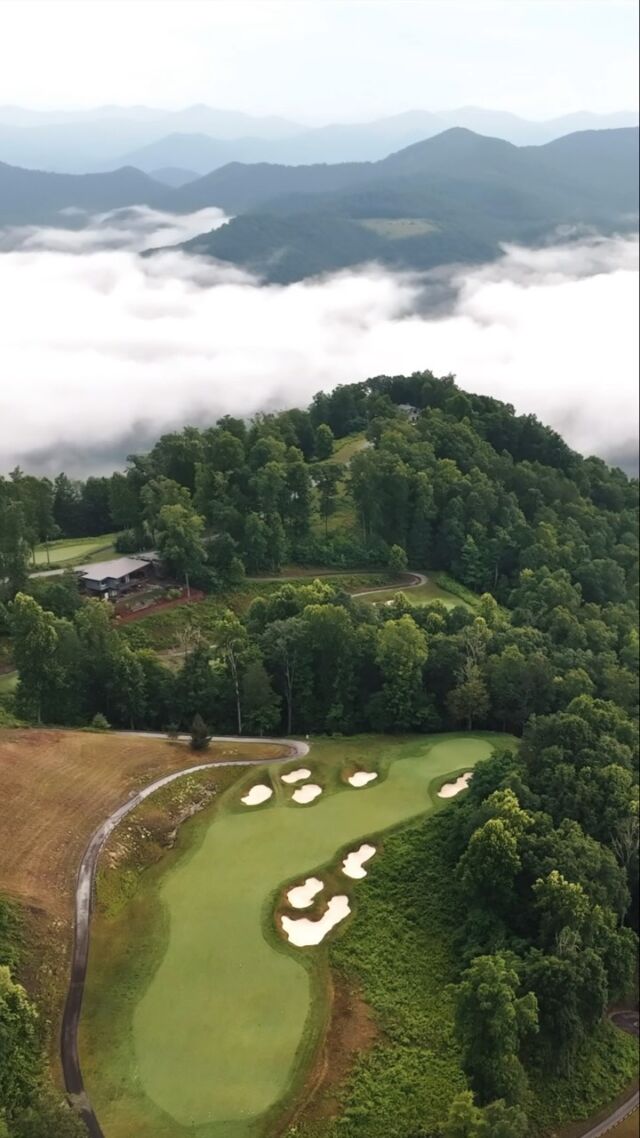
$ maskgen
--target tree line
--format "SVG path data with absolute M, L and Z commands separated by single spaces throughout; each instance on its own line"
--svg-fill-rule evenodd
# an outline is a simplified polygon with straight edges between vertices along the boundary
M 468 795 L 450 807 L 447 854 L 460 899 L 458 1037 L 474 1099 L 457 1100 L 443 1132 L 450 1138 L 526 1134 L 527 1078 L 533 1070 L 572 1070 L 578 1049 L 590 1038 L 608 1003 L 624 995 L 631 983 L 637 924 L 637 730 L 638 699 L 637 485 L 621 472 L 571 451 L 556 433 L 494 399 L 463 393 L 450 378 L 421 373 L 408 377 L 381 377 L 317 396 L 308 410 L 259 417 L 249 425 L 227 417 L 212 428 L 166 434 L 146 456 L 132 456 L 125 472 L 75 485 L 63 476 L 51 483 L 19 472 L 0 482 L 0 618 L 12 638 L 19 676 L 15 710 L 30 722 L 188 730 L 197 716 L 215 733 L 334 733 L 498 729 L 523 737 L 519 753 L 501 752 L 477 768 Z M 478 595 L 474 605 L 413 604 L 410 591 L 386 605 L 373 606 L 321 581 L 282 585 L 239 616 L 221 603 L 206 635 L 194 627 L 186 632 L 184 663 L 172 672 L 152 650 L 143 621 L 118 628 L 106 603 L 81 598 L 74 575 L 36 580 L 27 576 L 29 550 L 56 532 L 79 533 L 85 524 L 95 533 L 117 527 L 122 550 L 157 547 L 170 570 L 215 595 L 241 581 L 244 572 L 276 571 L 287 561 L 331 565 L 443 568 Z M 353 456 L 348 467 L 332 462 L 334 440 L 362 430 L 370 445 Z M 352 536 L 335 536 L 328 525 L 339 495 L 353 511 L 359 528 Z

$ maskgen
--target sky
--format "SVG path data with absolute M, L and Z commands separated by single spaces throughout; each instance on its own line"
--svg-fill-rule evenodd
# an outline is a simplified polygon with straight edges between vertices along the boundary
M 197 103 L 261 114 L 278 114 L 311 124 L 330 121 L 355 121 L 416 108 L 438 111 L 470 104 L 543 118 L 585 109 L 603 112 L 637 107 L 638 19 L 636 0 L 345 0 L 0 0 L 0 104 L 18 104 L 40 109 L 89 107 L 102 104 L 143 104 L 174 109 Z
M 316 392 L 372 376 L 429 369 L 439 376 L 454 372 L 462 388 L 496 396 L 556 427 L 574 448 L 632 467 L 637 450 L 638 290 L 638 239 L 595 238 L 536 250 L 509 247 L 498 262 L 476 268 L 447 267 L 426 275 L 393 274 L 373 265 L 287 286 L 264 285 L 238 268 L 173 252 L 142 259 L 136 250 L 161 243 L 169 231 L 184 236 L 225 220 L 218 211 L 177 219 L 144 208 L 100 216 L 81 231 L 27 228 L 5 232 L 0 264 L 0 306 L 4 317 L 0 344 L 0 376 L 12 376 L 12 383 L 0 384 L 0 472 L 18 463 L 32 472 L 87 474 L 120 468 L 129 452 L 147 449 L 161 432 L 188 424 L 208 425 L 225 413 L 248 416 L 257 411 L 307 405 Z

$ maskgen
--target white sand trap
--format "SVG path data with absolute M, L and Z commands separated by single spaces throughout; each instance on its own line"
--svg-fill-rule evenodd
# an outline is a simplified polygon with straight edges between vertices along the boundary
M 351 786 L 357 788 L 361 788 L 378 778 L 378 774 L 375 772 L 358 771 L 348 778 L 348 781 Z
M 259 784 L 252 787 L 250 791 L 240 800 L 247 806 L 253 806 L 261 804 L 269 799 L 273 794 L 272 788 L 263 784 Z
M 292 797 L 294 801 L 300 804 L 308 804 L 315 800 L 322 792 L 322 788 L 318 785 L 314 784 L 307 784 L 299 788 L 293 793 Z
M 342 865 L 342 870 L 344 874 L 353 879 L 361 879 L 367 876 L 367 871 L 364 867 L 364 864 L 371 859 L 376 852 L 376 848 L 368 844 L 363 844 L 359 849 L 348 854 Z
M 309 769 L 301 768 L 280 776 L 283 783 L 292 784 L 307 779 L 311 773 Z
M 283 916 L 280 921 L 290 943 L 300 947 L 315 945 L 319 944 L 332 929 L 349 915 L 350 911 L 349 898 L 345 895 L 339 895 L 330 899 L 323 917 L 316 921 L 306 918 L 294 919 Z
M 314 877 L 309 877 L 302 885 L 294 887 L 287 892 L 287 899 L 289 903 L 293 908 L 300 909 L 308 908 L 317 894 L 325 887 L 321 880 Z
M 473 772 L 466 772 L 459 777 L 456 781 L 449 783 L 445 783 L 438 792 L 438 797 L 443 798 L 452 798 L 467 787 L 472 776 Z

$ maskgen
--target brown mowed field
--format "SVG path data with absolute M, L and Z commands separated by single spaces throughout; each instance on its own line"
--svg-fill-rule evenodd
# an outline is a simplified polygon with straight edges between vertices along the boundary
M 192 754 L 183 742 L 115 734 L 30 729 L 0 731 L 0 891 L 30 906 L 43 909 L 56 918 L 69 915 L 77 866 L 91 833 L 110 812 L 127 799 L 128 795 L 166 772 L 203 762 L 234 758 L 271 758 L 283 753 L 281 748 L 264 744 L 213 744 L 202 758 Z
M 25 952 L 19 978 L 38 1000 L 48 1021 L 57 1021 L 65 988 L 71 940 L 75 876 L 82 854 L 94 829 L 133 792 L 166 773 L 206 762 L 243 758 L 258 760 L 281 757 L 286 751 L 277 745 L 244 743 L 212 744 L 204 755 L 194 755 L 183 742 L 122 734 L 59 730 L 9 729 L 0 731 L 0 893 L 20 903 L 25 915 Z
M 637 1110 L 633 1114 L 609 1132 L 610 1138 L 637 1138 L 640 1133 L 640 1116 Z

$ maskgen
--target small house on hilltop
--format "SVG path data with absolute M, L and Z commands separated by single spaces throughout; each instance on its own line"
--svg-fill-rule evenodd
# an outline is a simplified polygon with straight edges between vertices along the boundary
M 80 587 L 91 595 L 115 599 L 122 595 L 143 581 L 151 572 L 151 562 L 138 558 L 124 557 L 117 559 L 75 567 L 79 578 Z

